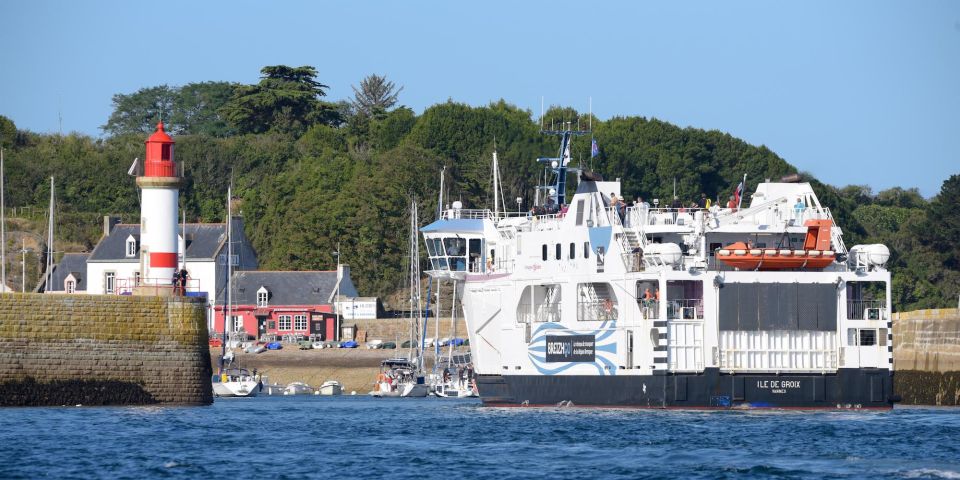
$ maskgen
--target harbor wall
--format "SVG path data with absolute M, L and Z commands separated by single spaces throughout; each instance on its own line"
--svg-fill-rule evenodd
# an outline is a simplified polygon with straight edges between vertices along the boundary
M 203 299 L 140 296 L 28 294 L 0 294 L 0 406 L 175 404 L 199 405 L 212 403 L 210 357 Z
M 410 320 L 405 318 L 380 318 L 374 319 L 343 320 L 343 325 L 356 325 L 359 331 L 366 332 L 366 340 L 374 340 L 393 341 L 400 344 L 410 338 Z M 439 338 L 454 337 L 454 330 L 451 326 L 450 318 L 440 317 Z M 455 330 L 456 337 L 467 338 L 467 332 L 465 320 L 459 317 Z M 435 331 L 435 319 L 430 317 L 426 337 L 434 337 Z
M 902 397 L 904 404 L 931 405 L 960 405 L 960 309 L 931 309 L 894 313 L 892 318 L 893 328 L 895 392 Z

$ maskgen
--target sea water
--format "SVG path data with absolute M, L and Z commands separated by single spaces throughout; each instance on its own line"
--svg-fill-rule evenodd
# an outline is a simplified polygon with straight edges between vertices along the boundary
M 900 408 L 886 412 L 817 412 L 600 410 L 573 408 L 483 408 L 476 400 L 298 396 L 218 400 L 209 407 L 77 407 L 0 409 L 0 478 L 295 478 L 318 477 L 359 478 L 483 478 L 487 479 L 540 478 L 562 479 L 628 478 L 960 478 L 960 409 Z

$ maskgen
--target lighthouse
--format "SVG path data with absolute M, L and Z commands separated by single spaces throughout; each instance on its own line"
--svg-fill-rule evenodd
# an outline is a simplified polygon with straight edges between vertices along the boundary
M 141 293 L 154 295 L 172 293 L 172 288 L 155 288 L 159 286 L 173 286 L 173 277 L 178 265 L 178 200 L 181 181 L 174 160 L 174 141 L 164 130 L 163 122 L 159 122 L 154 133 L 145 141 L 146 153 L 143 174 L 137 178 L 137 184 L 141 191 L 140 257 Z

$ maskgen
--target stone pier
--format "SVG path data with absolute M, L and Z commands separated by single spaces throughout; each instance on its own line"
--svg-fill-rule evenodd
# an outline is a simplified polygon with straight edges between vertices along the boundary
M 897 313 L 893 314 L 894 374 L 895 392 L 903 397 L 903 403 L 908 404 L 935 405 L 960 405 L 960 311 L 956 309 L 931 309 Z
M 212 400 L 210 360 L 203 299 L 189 298 L 103 295 L 29 294 L 0 294 L 0 406 L 173 404 L 190 405 L 210 404 Z

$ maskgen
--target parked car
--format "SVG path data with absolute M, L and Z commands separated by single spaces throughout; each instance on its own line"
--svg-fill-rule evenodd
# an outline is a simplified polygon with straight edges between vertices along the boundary
M 381 346 L 382 349 L 396 349 L 397 346 L 395 342 L 384 342 Z
M 339 343 L 340 348 L 357 348 L 358 345 L 356 341 L 350 340 Z
M 276 342 L 270 342 L 266 344 L 266 348 L 269 350 L 278 350 L 283 348 L 282 344 L 279 342 L 274 341 Z
M 378 349 L 382 348 L 383 342 L 382 340 L 373 340 L 366 342 L 365 347 L 368 349 Z

